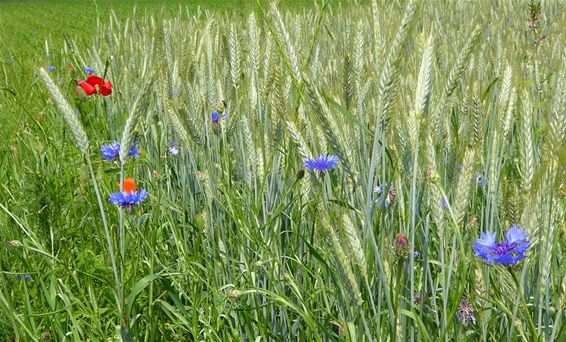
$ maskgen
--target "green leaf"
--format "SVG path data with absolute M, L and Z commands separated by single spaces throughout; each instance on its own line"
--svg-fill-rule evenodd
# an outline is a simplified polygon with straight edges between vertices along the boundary
M 422 337 L 424 341 L 431 341 L 431 338 L 423 322 L 420 317 L 416 315 L 412 312 L 404 309 L 400 309 L 400 313 L 412 319 L 416 322 L 420 329 L 421 334 L 422 332 Z
M 131 317 L 131 310 L 137 296 L 153 281 L 161 277 L 156 274 L 152 274 L 143 278 L 136 283 L 132 288 L 129 295 L 127 297 L 127 303 L 126 312 L 128 317 Z

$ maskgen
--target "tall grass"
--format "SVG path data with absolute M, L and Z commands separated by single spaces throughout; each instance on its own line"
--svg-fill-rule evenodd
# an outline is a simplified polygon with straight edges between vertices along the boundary
M 111 14 L 108 27 L 99 24 L 89 44 L 66 39 L 54 72 L 41 71 L 41 81 L 20 82 L 11 63 L 3 63 L 0 110 L 14 118 L 0 154 L 0 230 L 2 234 L 0 286 L 0 338 L 72 340 L 297 340 L 555 340 L 564 335 L 563 313 L 566 302 L 565 235 L 566 158 L 564 97 L 564 5 L 558 1 L 545 1 L 537 27 L 528 28 L 529 7 L 510 3 L 464 2 L 458 4 L 414 1 L 341 7 L 324 4 L 295 14 L 258 0 L 256 10 L 244 19 L 223 13 L 180 11 L 172 17 L 137 11 L 125 20 Z M 472 246 L 482 231 L 496 231 L 501 238 L 514 223 L 525 228 L 532 243 L 527 259 L 512 268 L 488 265 L 474 255 Z M 128 177 L 133 177 L 151 196 L 133 212 L 121 211 L 105 199 Z M 108 97 L 77 97 L 74 80 L 86 78 L 82 70 L 86 65 L 113 82 L 114 93 Z M 339 155 L 339 168 L 322 174 L 303 170 L 303 160 L 325 153 Z M 121 161 L 102 161 L 99 147 L 115 140 L 122 143 Z M 133 140 L 141 146 L 142 158 L 125 159 Z M 475 320 L 467 324 L 462 318 L 465 305 Z M 173 142 L 181 148 L 176 156 L 168 150 Z M 221 113 L 218 124 L 211 121 L 213 110 Z M 406 247 L 398 241 L 405 235 L 410 243 Z

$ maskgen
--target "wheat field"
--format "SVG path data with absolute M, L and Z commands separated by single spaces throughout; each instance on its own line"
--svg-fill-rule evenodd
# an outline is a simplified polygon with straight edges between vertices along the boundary
M 181 6 L 172 15 L 138 10 L 97 20 L 87 38 L 45 42 L 46 60 L 17 75 L 14 61 L 6 57 L 0 62 L 0 114 L 2 118 L 0 164 L 0 339 L 22 341 L 189 341 L 558 341 L 565 336 L 564 317 L 566 306 L 566 102 L 565 2 L 411 1 L 373 2 L 344 4 L 322 2 L 290 11 L 268 1 L 257 1 L 244 16 L 225 10 L 195 12 Z M 85 80 L 90 72 L 112 82 L 108 97 L 99 83 L 88 97 Z M 308 161 L 322 155 L 335 157 L 339 163 L 312 170 Z M 139 196 L 121 209 L 114 194 Z M 513 227 L 521 227 L 524 238 L 518 239 Z M 488 242 L 489 232 L 497 234 L 497 242 Z

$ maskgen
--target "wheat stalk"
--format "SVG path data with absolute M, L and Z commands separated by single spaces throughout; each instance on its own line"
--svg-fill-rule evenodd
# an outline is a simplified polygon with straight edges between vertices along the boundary
M 513 123 L 513 115 L 516 98 L 516 92 L 515 88 L 513 88 L 507 105 L 507 109 L 504 116 L 502 124 L 503 139 L 506 140 L 510 129 Z
M 342 215 L 342 220 L 344 232 L 346 237 L 346 244 L 351 252 L 356 265 L 359 269 L 362 275 L 366 281 L 369 281 L 368 274 L 366 257 L 363 249 L 358 230 L 352 221 L 349 214 Z
M 532 109 L 530 100 L 528 94 L 525 92 L 523 96 L 524 107 L 521 112 L 520 131 L 521 139 L 520 148 L 521 160 L 520 167 L 522 176 L 521 181 L 523 188 L 527 191 L 531 188 L 534 175 L 534 155 L 532 135 Z
M 133 143 L 135 136 L 135 128 L 143 113 L 145 108 L 141 103 L 146 101 L 148 97 L 148 91 L 150 88 L 150 84 L 146 83 L 142 88 L 130 108 L 129 114 L 124 127 L 120 144 L 120 149 L 119 156 L 121 165 L 125 165 L 128 158 L 130 149 Z
M 456 222 L 460 223 L 463 221 L 467 206 L 470 195 L 470 184 L 472 180 L 472 176 L 476 157 L 474 149 L 468 149 L 465 154 L 462 167 L 461 174 L 459 177 L 456 190 L 456 194 L 454 204 L 454 213 Z
M 330 240 L 331 246 L 334 253 L 334 257 L 339 267 L 338 268 L 348 284 L 345 288 L 354 303 L 358 306 L 362 305 L 363 301 L 360 289 L 358 283 L 354 274 L 347 256 L 342 247 L 342 243 L 329 221 L 328 215 L 327 213 L 323 215 L 321 224 L 322 228 Z
M 80 151 L 86 156 L 88 156 L 89 150 L 89 142 L 85 131 L 77 116 L 59 89 L 48 74 L 43 68 L 39 68 L 40 75 L 46 86 L 51 96 L 59 108 L 71 129 L 76 144 Z
M 232 84 L 236 92 L 236 96 L 238 95 L 240 74 L 240 46 L 237 32 L 235 26 L 231 25 L 230 33 L 228 43 L 229 56 L 230 64 L 230 73 L 232 81 Z
M 476 26 L 458 57 L 457 62 L 451 70 L 443 92 L 442 98 L 439 106 L 434 113 L 435 130 L 437 135 L 439 134 L 444 122 L 445 117 L 444 113 L 449 103 L 456 88 L 457 87 L 474 51 L 475 51 L 479 42 L 479 38 L 481 37 L 481 27 Z

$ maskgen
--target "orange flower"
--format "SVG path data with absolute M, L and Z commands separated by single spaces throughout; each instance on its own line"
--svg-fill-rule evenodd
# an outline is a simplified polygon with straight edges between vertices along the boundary
M 136 181 L 132 178 L 126 178 L 124 181 L 124 192 L 129 193 L 136 191 L 135 182 Z M 118 186 L 121 191 L 122 191 L 122 186 L 119 182 Z

